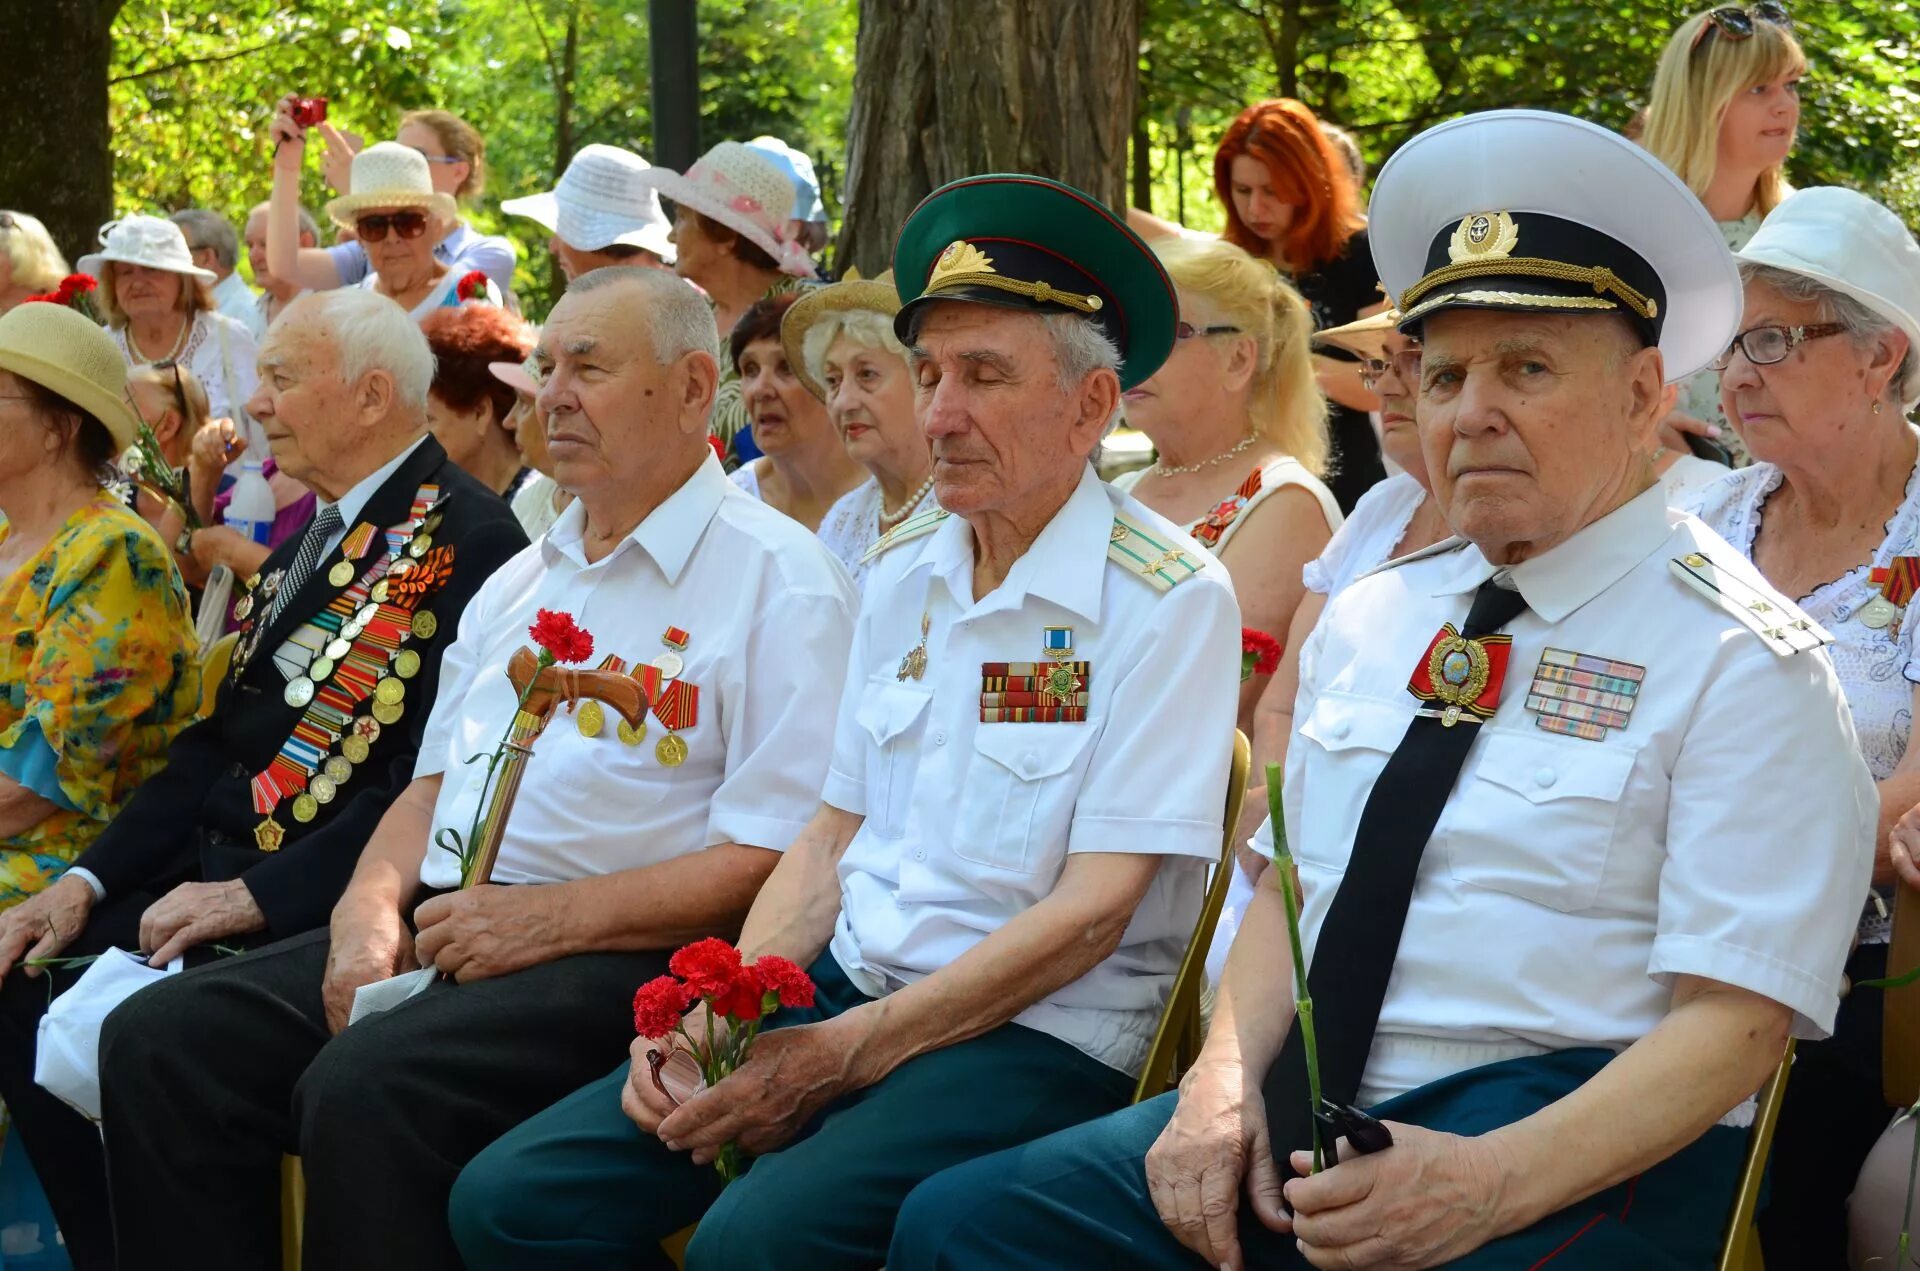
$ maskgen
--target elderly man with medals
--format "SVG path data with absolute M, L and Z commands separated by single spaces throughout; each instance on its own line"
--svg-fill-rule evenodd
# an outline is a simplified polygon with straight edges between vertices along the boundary
M 1234 942 L 1205 1048 L 1176 1094 L 934 1178 L 906 1201 L 886 1264 L 895 1271 L 966 1267 L 1693 1268 L 1711 1265 L 1725 1228 L 1755 1092 L 1780 1062 L 1788 1036 L 1819 1037 L 1833 1026 L 1855 905 L 1869 868 L 1876 804 L 1820 630 L 1701 522 L 1669 509 L 1651 470 L 1664 381 L 1692 373 L 1726 347 L 1739 321 L 1740 284 L 1714 223 L 1686 188 L 1639 148 L 1564 115 L 1506 110 L 1445 123 L 1407 143 L 1380 174 L 1370 218 L 1374 259 L 1420 349 L 1417 418 L 1434 493 L 1459 536 L 1386 565 L 1333 599 L 1300 656 L 1301 684 L 1284 788 L 1285 824 L 1301 887 L 1321 1105 L 1313 1106 L 1282 893 L 1270 869 Z M 1315 1113 L 1338 1163 L 1312 1174 Z
M 115 1239 L 145 1267 L 260 1269 L 280 1260 L 279 1157 L 297 1151 L 307 1183 L 302 1263 L 309 1271 L 459 1268 L 446 1221 L 448 1188 L 473 1152 L 604 1069 L 633 1036 L 632 995 L 682 943 L 734 930 L 782 850 L 814 813 L 857 601 L 843 570 L 812 534 L 732 487 L 704 438 L 718 370 L 713 323 L 700 295 L 665 271 L 616 266 L 581 275 L 554 308 L 533 358 L 557 481 L 578 497 L 545 537 L 493 571 L 459 620 L 412 780 L 378 826 L 325 929 L 170 979 L 135 997 L 106 1021 L 100 1063 Z M 473 832 L 480 806 L 501 807 L 490 757 L 535 709 L 530 642 L 566 625 L 561 614 L 593 639 L 572 639 L 555 709 L 529 756 L 506 762 L 518 785 L 498 838 Z M 484 849 L 492 867 L 463 881 L 470 854 Z M 624 676 L 642 692 L 593 688 Z
M 59 883 L 0 919 L 0 1020 L 0 1091 L 41 1175 L 75 1263 L 84 1269 L 114 1265 L 98 1130 L 33 1083 L 36 1029 L 53 993 L 63 991 L 83 969 L 72 961 L 44 969 L 29 962 L 57 955 L 80 959 L 112 947 L 142 951 L 159 967 L 185 952 L 192 963 L 213 957 L 211 947 L 265 943 L 323 926 L 375 826 L 404 786 L 423 736 L 449 629 L 483 580 L 526 544 L 506 505 L 456 467 L 427 431 L 425 409 L 433 362 L 423 336 L 390 302 L 363 293 L 333 292 L 290 305 L 259 351 L 261 387 L 247 407 L 264 426 L 279 467 L 319 496 L 314 520 L 273 554 L 239 600 L 240 642 L 210 716 L 178 735 L 167 761 Z
M 1223 569 L 1169 523 L 1099 481 L 1089 462 L 1127 387 L 1151 374 L 1172 345 L 1175 294 L 1152 254 L 1111 212 L 1075 190 L 1029 176 L 978 176 L 938 189 L 909 217 L 896 247 L 897 333 L 909 350 L 941 508 L 907 521 L 875 545 L 819 811 L 782 858 L 745 922 L 744 955 L 779 954 L 809 966 L 818 991 L 812 1008 L 780 1010 L 736 1073 L 681 1103 L 653 1081 L 644 1038 L 628 1063 L 502 1138 L 468 1166 L 451 1198 L 455 1234 L 468 1269 L 668 1266 L 660 1239 L 698 1220 L 685 1264 L 714 1269 L 874 1267 L 883 1261 L 898 1204 L 917 1182 L 945 1167 L 1102 1114 L 1125 1101 L 1197 914 L 1208 860 L 1217 859 L 1235 705 L 1238 611 Z M 758 1159 L 725 1191 L 711 1163 L 728 1141 Z

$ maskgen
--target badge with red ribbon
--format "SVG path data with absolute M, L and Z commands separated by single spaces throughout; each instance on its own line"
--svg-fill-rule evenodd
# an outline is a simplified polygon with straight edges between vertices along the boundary
M 1439 702 L 1441 709 L 1434 712 L 1448 728 L 1468 716 L 1475 723 L 1495 715 L 1511 651 L 1510 635 L 1490 635 L 1473 639 L 1464 638 L 1450 622 L 1438 631 L 1415 668 L 1407 689 L 1422 702 Z
M 1880 594 L 1872 598 L 1859 612 L 1859 618 L 1865 625 L 1876 630 L 1887 629 L 1897 639 L 1901 617 L 1908 604 L 1920 590 L 1920 557 L 1896 556 L 1886 566 L 1872 568 L 1869 576 L 1870 582 L 1879 589 Z

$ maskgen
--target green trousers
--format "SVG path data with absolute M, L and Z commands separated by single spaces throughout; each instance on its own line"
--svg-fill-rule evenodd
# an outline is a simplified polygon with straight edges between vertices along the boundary
M 1170 1093 L 1035 1143 L 945 1171 L 915 1190 L 899 1215 L 887 1271 L 1028 1271 L 1112 1267 L 1141 1271 L 1204 1271 L 1206 1263 L 1172 1237 L 1153 1208 L 1143 1158 L 1170 1119 L 1178 1096 Z M 1637 1176 L 1447 1265 L 1463 1271 L 1710 1271 L 1726 1227 L 1747 1137 L 1746 1131 L 1718 1126 L 1674 1156 Z M 1580 1049 L 1486 1065 L 1422 1087 L 1370 1109 L 1381 1118 L 1462 1135 L 1478 1135 L 1524 1117 L 1576 1089 L 1613 1057 L 1609 1050 Z M 1260 1271 L 1311 1271 L 1291 1238 L 1277 1235 L 1247 1216 L 1243 1198 L 1239 1228 L 1248 1267 Z
M 470 1162 L 454 1186 L 449 1208 L 452 1231 L 468 1271 L 607 1271 L 670 1266 L 658 1242 L 690 1224 L 700 1223 L 685 1260 L 690 1271 L 738 1271 L 880 1267 L 901 1203 L 918 1184 L 942 1170 L 1076 1125 L 1124 1106 L 1132 1084 L 1128 1077 L 1047 1034 L 1009 1023 L 984 1035 L 913 1059 L 874 1086 L 833 1102 L 791 1145 L 757 1160 L 742 1178 L 724 1189 L 711 1166 L 697 1166 L 633 1124 L 618 1106 L 627 1064 L 504 1135 Z M 818 988 L 814 1009 L 778 1011 L 769 1029 L 829 1019 L 866 1001 L 828 953 L 809 968 Z

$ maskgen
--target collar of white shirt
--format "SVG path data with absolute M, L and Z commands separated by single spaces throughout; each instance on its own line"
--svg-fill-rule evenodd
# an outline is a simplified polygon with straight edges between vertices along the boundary
M 1114 521 L 1114 506 L 1092 466 L 1087 466 L 1078 485 L 996 589 L 977 603 L 973 594 L 974 536 L 969 523 L 960 516 L 950 517 L 935 531 L 915 568 L 930 564 L 934 576 L 945 580 L 960 610 L 978 616 L 1004 609 L 1018 609 L 1029 596 L 1048 600 L 1092 622 L 1099 621 L 1108 550 Z
M 1559 622 L 1616 583 L 1664 542 L 1672 532 L 1664 487 L 1656 484 L 1548 551 L 1512 567 L 1507 572 L 1533 612 L 1548 623 Z M 1457 554 L 1431 593 L 1436 597 L 1463 593 L 1475 589 L 1500 570 L 1474 546 Z
M 423 434 L 386 463 L 350 488 L 336 504 L 341 519 L 342 529 L 336 533 L 343 539 L 347 531 L 354 527 L 356 519 L 375 493 L 425 440 L 427 434 Z M 328 505 L 327 501 L 317 498 L 316 515 Z
M 718 459 L 710 453 L 680 486 L 648 514 L 604 560 L 610 560 L 632 542 L 657 564 L 670 585 L 676 583 L 715 512 L 729 493 L 740 493 L 729 480 Z M 561 556 L 582 568 L 588 565 L 582 544 L 586 512 L 584 503 L 577 498 L 557 519 L 539 547 L 549 564 Z

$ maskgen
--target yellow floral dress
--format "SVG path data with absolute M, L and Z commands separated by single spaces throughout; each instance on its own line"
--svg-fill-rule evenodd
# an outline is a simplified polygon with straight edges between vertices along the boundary
M 164 766 L 170 741 L 192 718 L 200 701 L 197 644 L 185 590 L 165 545 L 147 523 L 104 490 L 76 513 L 34 558 L 0 583 L 0 773 L 56 804 L 58 809 L 29 830 L 0 839 L 0 909 L 47 887 L 81 853 L 144 780 Z

